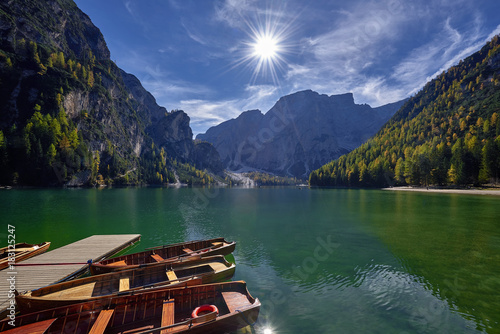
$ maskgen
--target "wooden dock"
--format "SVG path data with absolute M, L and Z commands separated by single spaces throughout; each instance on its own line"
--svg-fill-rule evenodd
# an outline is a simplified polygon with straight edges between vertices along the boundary
M 123 234 L 121 235 L 95 235 L 45 253 L 21 262 L 20 264 L 46 264 L 37 266 L 15 266 L 14 270 L 7 268 L 0 272 L 0 312 L 9 306 L 11 298 L 9 298 L 10 282 L 15 282 L 15 288 L 18 292 L 35 289 L 65 280 L 70 279 L 85 272 L 88 267 L 85 263 L 90 259 L 94 262 L 107 258 L 128 247 L 132 244 L 140 240 L 141 234 Z M 80 263 L 78 264 L 60 264 L 58 263 Z

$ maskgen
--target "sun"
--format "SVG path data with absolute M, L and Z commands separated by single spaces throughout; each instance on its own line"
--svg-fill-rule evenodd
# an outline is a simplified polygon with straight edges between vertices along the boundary
M 242 31 L 247 34 L 247 38 L 241 41 L 239 46 L 233 49 L 237 57 L 233 63 L 231 69 L 241 66 L 250 70 L 252 74 L 250 80 L 253 83 L 259 81 L 260 83 L 272 81 L 278 85 L 281 74 L 285 71 L 289 60 L 288 58 L 296 47 L 292 40 L 293 34 L 298 30 L 298 26 L 295 22 L 296 16 L 284 15 L 282 8 L 277 8 L 269 8 L 263 12 L 258 12 L 258 15 L 254 17 L 242 17 Z M 288 17 L 286 21 L 281 18 Z
M 257 38 L 253 46 L 254 48 L 254 56 L 258 57 L 264 60 L 269 60 L 274 58 L 279 54 L 279 49 L 278 40 L 272 36 L 266 35 Z
M 265 76 L 269 75 L 275 81 L 277 81 L 278 75 L 277 71 L 285 62 L 283 55 L 285 48 L 283 44 L 283 37 L 272 29 L 266 28 L 268 29 L 253 29 L 252 42 L 247 44 L 248 48 L 248 52 L 244 60 L 249 62 L 249 65 L 254 66 L 253 77 L 255 80 L 257 76 L 261 75 Z

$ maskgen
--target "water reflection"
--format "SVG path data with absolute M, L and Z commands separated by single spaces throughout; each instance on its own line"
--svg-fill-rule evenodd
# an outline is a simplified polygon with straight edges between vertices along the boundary
M 383 242 L 399 261 L 405 272 L 422 278 L 424 287 L 440 300 L 445 301 L 448 308 L 460 314 L 465 318 L 473 320 L 478 330 L 498 329 L 500 301 L 492 292 L 500 290 L 500 282 L 497 278 L 500 271 L 500 261 L 499 244 L 494 242 L 498 237 L 497 222 L 500 216 L 495 208 L 499 203 L 500 198 L 441 194 L 387 193 L 379 192 L 379 196 L 373 196 L 373 203 L 360 213 L 367 228 Z M 396 204 L 391 212 L 381 209 L 381 205 L 391 199 Z

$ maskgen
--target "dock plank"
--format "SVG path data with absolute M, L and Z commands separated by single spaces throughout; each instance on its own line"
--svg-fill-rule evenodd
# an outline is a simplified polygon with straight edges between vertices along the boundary
M 9 267 L 0 272 L 0 285 L 0 312 L 9 306 L 10 281 L 8 279 L 13 278 L 12 282 L 15 282 L 15 289 L 20 292 L 35 289 L 55 283 L 72 277 L 79 272 L 83 273 L 87 269 L 87 265 L 80 263 L 85 263 L 91 258 L 93 263 L 109 257 L 132 244 L 140 239 L 140 234 L 121 234 L 119 235 L 94 235 L 59 248 L 47 252 L 24 261 L 20 264 L 42 264 L 33 266 L 16 266 L 12 271 Z M 61 265 L 42 265 L 45 264 L 56 264 L 59 263 L 79 263 L 81 264 Z

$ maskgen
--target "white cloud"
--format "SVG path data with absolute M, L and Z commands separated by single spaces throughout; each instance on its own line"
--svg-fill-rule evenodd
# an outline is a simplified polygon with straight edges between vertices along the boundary
M 338 20 L 334 26 L 326 33 L 312 38 L 309 43 L 310 51 L 316 60 L 324 67 L 339 74 L 349 74 L 358 72 L 379 57 L 382 52 L 391 51 L 386 48 L 381 51 L 381 45 L 387 45 L 399 37 L 401 33 L 400 26 L 407 23 L 412 18 L 404 16 L 400 8 L 392 8 L 389 2 L 361 4 Z
M 242 100 L 242 111 L 247 110 L 256 109 L 260 109 L 264 113 L 268 111 L 280 97 L 279 95 L 281 94 L 276 86 L 272 85 L 247 85 L 244 91 L 248 94 L 245 99 Z
M 189 37 L 190 38 L 196 42 L 204 46 L 206 46 L 208 43 L 207 39 L 198 32 L 193 29 L 192 27 L 188 27 L 186 23 L 182 20 L 181 19 L 181 23 L 186 32 Z
M 499 34 L 500 34 L 500 23 L 488 36 L 486 39 L 488 41 L 490 40 L 495 36 Z
M 130 1 L 126 1 L 124 4 L 126 8 L 130 15 L 134 16 L 135 13 L 134 12 L 132 8 L 132 2 Z
M 241 98 L 216 100 L 218 99 L 190 99 L 180 101 L 179 108 L 185 111 L 191 117 L 191 125 L 194 135 L 204 132 L 210 127 L 217 125 L 227 120 L 238 117 L 244 111 L 254 109 L 260 109 L 263 113 L 267 112 L 282 95 L 276 86 L 268 85 L 248 85 L 245 89 L 245 93 Z
M 256 11 L 255 4 L 256 0 L 225 0 L 223 3 L 215 7 L 215 19 L 219 21 L 224 22 L 230 26 L 230 27 L 239 28 L 245 27 L 246 23 L 243 19 L 248 13 Z
M 227 100 L 215 101 L 199 99 L 194 99 L 192 100 L 184 100 L 180 101 L 180 109 L 184 110 L 189 116 L 191 120 L 190 125 L 193 131 L 194 136 L 201 132 L 205 132 L 209 127 L 217 125 L 225 121 L 238 116 L 242 112 L 238 107 L 239 103 L 238 100 Z

